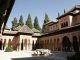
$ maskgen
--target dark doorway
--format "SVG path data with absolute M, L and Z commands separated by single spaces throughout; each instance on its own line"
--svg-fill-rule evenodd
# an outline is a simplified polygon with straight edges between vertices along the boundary
M 2 50 L 2 38 L 0 41 L 0 50 Z
M 73 48 L 75 52 L 79 51 L 79 43 L 78 45 L 77 37 L 75 36 L 73 36 Z
M 80 49 L 80 35 L 79 37 L 79 51 Z
M 3 51 L 4 50 L 6 43 L 6 39 L 4 39 L 3 47 Z
M 62 41 L 63 51 L 72 51 L 70 50 L 71 46 L 71 43 L 68 37 L 66 36 L 64 36 Z
M 36 50 L 35 49 L 34 39 L 32 45 L 32 50 Z
M 21 45 L 21 50 L 23 50 L 23 39 Z

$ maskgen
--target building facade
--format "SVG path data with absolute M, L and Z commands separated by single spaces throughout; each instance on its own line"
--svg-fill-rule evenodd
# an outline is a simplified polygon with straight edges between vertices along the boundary
M 39 37 L 38 42 L 37 46 L 38 45 L 40 46 L 37 48 L 42 48 L 51 50 L 52 51 L 79 51 L 80 49 L 80 5 L 78 5 L 74 7 L 68 11 L 61 15 L 57 17 L 57 21 L 56 22 L 52 21 L 48 23 L 45 24 L 45 28 L 46 28 L 45 34 L 43 34 L 43 35 Z

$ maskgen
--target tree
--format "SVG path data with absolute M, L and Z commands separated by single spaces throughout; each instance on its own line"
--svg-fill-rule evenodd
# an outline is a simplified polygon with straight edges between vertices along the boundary
M 21 26 L 25 25 L 24 24 L 23 20 L 23 16 L 21 14 L 19 22 L 20 27 Z
M 27 26 L 32 29 L 33 28 L 32 24 L 31 15 L 29 13 L 28 16 L 26 23 Z
M 42 33 L 46 32 L 45 24 L 49 22 L 49 18 L 47 14 L 48 13 L 45 13 L 45 17 L 42 29 Z
M 5 52 L 12 52 L 13 50 L 14 49 L 10 46 L 8 46 L 7 48 L 6 46 Z
M 64 13 L 66 13 L 66 10 L 64 8 Z
M 17 20 L 16 16 L 12 22 L 12 28 L 10 29 L 14 30 L 18 25 Z
M 44 24 L 49 22 L 49 18 L 46 12 L 45 15 Z
M 41 30 L 41 28 L 40 28 L 37 16 L 36 16 L 34 20 L 34 28 L 39 29 L 37 30 Z
M 43 33 L 45 33 L 46 29 L 44 24 L 43 23 L 42 32 Z

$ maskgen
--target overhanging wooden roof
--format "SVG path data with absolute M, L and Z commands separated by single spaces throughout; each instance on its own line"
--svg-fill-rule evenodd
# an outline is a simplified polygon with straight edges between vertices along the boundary
M 0 0 L 0 31 L 1 33 L 1 28 L 3 23 L 4 23 L 3 30 L 6 24 L 11 11 L 14 4 L 15 0 Z
M 77 5 L 75 6 L 71 9 L 65 13 L 56 18 L 57 19 L 59 19 L 65 16 L 70 15 L 75 15 L 73 11 L 78 10 L 80 10 L 80 5 Z

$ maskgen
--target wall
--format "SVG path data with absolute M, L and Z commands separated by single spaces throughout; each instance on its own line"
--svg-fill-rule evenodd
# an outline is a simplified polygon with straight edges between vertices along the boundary
M 40 48 L 48 49 L 52 51 L 52 52 L 57 51 L 62 51 L 63 47 L 62 45 L 63 37 L 67 36 L 69 39 L 71 43 L 71 49 L 74 47 L 72 46 L 73 40 L 73 36 L 76 36 L 78 40 L 79 43 L 80 33 L 80 31 L 75 31 L 73 32 L 67 33 L 55 35 L 53 34 L 54 35 L 43 36 L 39 38 L 39 44 L 42 44 L 38 46 L 42 46 L 41 45 L 43 46 Z
M 73 17 L 72 25 L 74 25 L 72 26 L 79 24 L 80 24 L 80 14 Z

